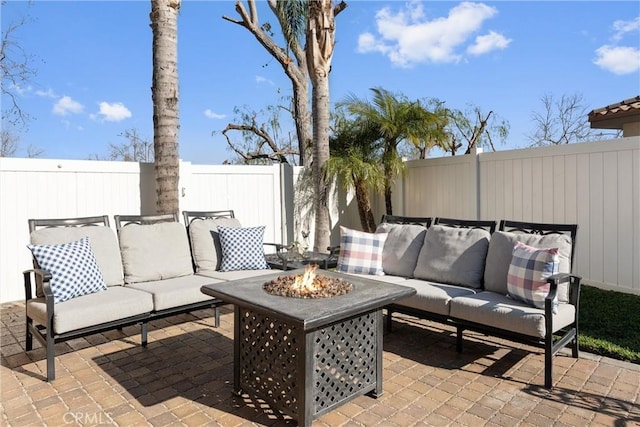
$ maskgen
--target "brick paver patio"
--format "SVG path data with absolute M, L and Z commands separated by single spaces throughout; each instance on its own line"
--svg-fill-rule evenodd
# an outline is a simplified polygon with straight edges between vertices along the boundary
M 232 395 L 233 355 L 233 314 L 228 307 L 223 308 L 221 328 L 213 328 L 213 310 L 205 310 L 152 322 L 149 327 L 149 344 L 146 349 L 139 346 L 139 328 L 132 327 L 59 344 L 55 380 L 51 384 L 44 381 L 46 362 L 43 348 L 24 353 L 24 305 L 19 303 L 2 304 L 1 354 L 2 364 L 0 375 L 2 424 L 12 426 L 41 425 L 96 425 L 275 426 L 295 424 L 292 420 L 273 414 L 264 403 L 246 396 L 240 398 Z M 554 362 L 556 386 L 550 391 L 543 388 L 543 353 L 526 348 L 515 348 L 496 338 L 468 333 L 463 354 L 455 352 L 455 331 L 442 325 L 399 315 L 392 332 L 384 336 L 384 394 L 377 399 L 361 396 L 316 420 L 313 426 L 551 426 L 640 426 L 640 366 L 585 354 L 579 360 L 559 355 Z

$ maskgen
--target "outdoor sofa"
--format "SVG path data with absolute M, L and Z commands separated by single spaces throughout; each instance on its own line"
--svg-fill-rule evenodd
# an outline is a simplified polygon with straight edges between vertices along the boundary
M 215 326 L 219 325 L 219 307 L 223 302 L 203 294 L 200 289 L 202 285 L 271 273 L 264 259 L 261 236 L 250 239 L 254 247 L 258 245 L 259 253 L 252 259 L 246 259 L 246 247 L 238 246 L 239 260 L 229 256 L 225 261 L 245 263 L 245 268 L 230 267 L 229 271 L 221 271 L 223 258 L 218 227 L 237 228 L 239 232 L 259 232 L 260 227 L 242 227 L 231 211 L 183 212 L 187 227 L 178 221 L 178 215 L 115 215 L 116 233 L 110 226 L 108 216 L 62 219 L 29 219 L 31 249 L 34 255 L 34 268 L 23 272 L 26 303 L 26 351 L 33 350 L 33 336 L 43 345 L 46 351 L 48 381 L 55 379 L 55 344 L 64 341 L 131 325 L 141 324 L 141 346 L 147 345 L 147 323 L 152 320 L 211 307 L 215 307 Z M 240 235 L 243 246 L 249 240 Z
M 471 330 L 545 348 L 545 387 L 551 389 L 553 357 L 565 346 L 570 345 L 573 357 L 578 358 L 578 322 L 580 278 L 570 274 L 578 225 L 530 223 L 502 220 L 496 232 L 496 221 L 482 221 L 420 217 L 385 216 L 374 234 L 341 228 L 340 254 L 337 270 L 354 274 L 375 274 L 377 279 L 415 288 L 417 293 L 387 307 L 387 330 L 391 332 L 393 314 L 399 312 L 452 325 L 457 331 L 457 351 L 462 352 L 464 330 Z M 544 279 L 535 283 L 533 277 Z M 552 269 L 543 275 L 545 268 Z

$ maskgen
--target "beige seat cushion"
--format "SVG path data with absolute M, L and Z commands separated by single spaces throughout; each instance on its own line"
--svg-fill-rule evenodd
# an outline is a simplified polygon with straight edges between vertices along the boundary
M 217 226 L 230 227 L 241 227 L 240 222 L 235 218 L 218 218 L 214 219 L 194 219 L 189 226 L 189 235 L 193 256 L 193 260 L 196 268 L 196 272 L 214 270 L 218 270 L 222 259 L 222 253 L 219 235 L 218 236 Z
M 120 286 L 113 286 L 104 291 L 77 297 L 61 303 L 55 304 L 55 310 L 53 322 L 55 333 L 59 334 L 143 314 L 150 313 L 153 309 L 152 294 Z M 44 297 L 27 301 L 26 314 L 39 324 L 46 325 L 47 321 L 46 305 Z
M 143 225 L 137 224 L 128 224 L 121 228 L 119 232 L 120 247 L 126 283 L 133 283 L 159 280 L 189 275 L 193 275 L 193 267 L 187 234 L 184 225 L 178 222 L 165 222 L 161 223 Z
M 509 331 L 544 339 L 546 330 L 544 310 L 532 307 L 525 303 L 516 301 L 505 295 L 485 291 L 473 295 L 457 297 L 451 301 L 450 316 L 455 319 L 465 320 Z M 575 306 L 565 303 L 560 303 L 558 307 L 558 313 L 553 315 L 554 333 L 575 321 Z
M 154 312 L 214 299 L 200 291 L 203 285 L 221 282 L 219 280 L 197 275 L 190 275 L 161 280 L 159 281 L 139 282 L 125 285 L 126 288 L 134 289 L 147 292 L 152 296 Z
M 123 268 L 117 239 L 115 233 L 110 227 L 102 226 L 86 226 L 84 227 L 62 227 L 42 228 L 32 232 L 30 238 L 32 244 L 37 245 L 53 245 L 67 243 L 77 241 L 84 237 L 88 237 L 93 252 L 97 263 L 107 286 L 123 285 Z
M 417 279 L 410 279 L 398 284 L 413 287 L 417 292 L 415 295 L 399 300 L 395 304 L 441 315 L 448 316 L 450 311 L 449 304 L 454 297 L 472 295 L 476 292 L 472 289 L 458 286 L 435 283 Z

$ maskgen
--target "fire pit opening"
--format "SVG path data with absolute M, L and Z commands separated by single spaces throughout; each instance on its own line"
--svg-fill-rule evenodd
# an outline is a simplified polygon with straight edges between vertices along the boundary
M 300 298 L 326 298 L 345 294 L 351 291 L 353 287 L 351 283 L 339 278 L 335 278 L 315 273 L 319 266 L 316 264 L 307 266 L 303 275 L 283 275 L 265 283 L 263 287 L 266 292 L 273 295 Z

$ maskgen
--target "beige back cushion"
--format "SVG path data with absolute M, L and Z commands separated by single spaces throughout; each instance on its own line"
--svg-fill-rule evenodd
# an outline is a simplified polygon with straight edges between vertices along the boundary
M 440 283 L 465 286 L 473 288 L 481 288 L 485 263 L 490 236 L 489 232 L 483 229 L 467 228 L 459 228 L 437 225 L 433 225 L 427 231 L 414 273 L 414 277 Z
M 188 239 L 184 225 L 178 222 L 165 222 L 154 224 L 143 225 L 135 224 L 127 224 L 119 230 L 120 247 L 126 283 L 132 283 L 159 280 L 193 274 L 193 270 Z
M 30 237 L 31 243 L 35 245 L 68 243 L 79 240 L 84 237 L 88 237 L 93 252 L 97 263 L 107 286 L 115 286 L 123 284 L 123 268 L 118 245 L 115 233 L 110 227 L 102 226 L 85 226 L 83 227 L 62 227 L 44 228 L 33 231 Z
M 518 241 L 530 246 L 541 249 L 552 248 L 559 248 L 559 273 L 569 273 L 571 269 L 571 251 L 572 249 L 570 236 L 562 234 L 536 235 L 538 234 L 519 233 L 496 231 L 492 235 L 487 256 L 487 261 L 484 276 L 484 284 L 485 290 L 496 292 L 506 295 L 508 293 L 507 288 L 507 276 L 513 253 L 514 244 Z M 558 298 L 560 302 L 568 302 L 568 288 L 565 284 L 558 289 Z
M 218 270 L 222 259 L 222 254 L 219 235 L 217 229 L 218 226 L 229 227 L 241 227 L 240 222 L 235 218 L 219 218 L 215 219 L 194 219 L 189 226 L 189 234 L 196 272 L 205 271 Z

